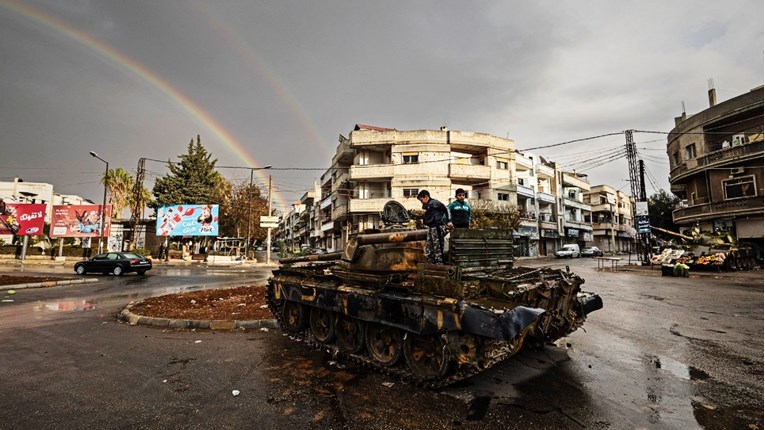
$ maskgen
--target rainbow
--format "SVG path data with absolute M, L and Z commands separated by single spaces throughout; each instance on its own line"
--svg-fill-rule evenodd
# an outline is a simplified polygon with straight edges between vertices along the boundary
M 298 120 L 302 127 L 306 130 L 313 141 L 322 151 L 325 158 L 329 161 L 334 156 L 333 148 L 328 147 L 314 123 L 302 107 L 293 94 L 277 75 L 259 57 L 253 50 L 248 43 L 228 29 L 222 22 L 202 10 L 198 11 L 206 18 L 210 28 L 218 34 L 239 57 L 247 61 L 253 70 L 268 83 L 277 96 Z
M 113 63 L 133 73 L 147 83 L 163 92 L 174 101 L 185 111 L 204 125 L 250 167 L 264 166 L 251 156 L 247 150 L 210 115 L 193 101 L 151 70 L 111 46 L 100 41 L 73 26 L 67 22 L 40 9 L 14 0 L 0 0 L 0 6 L 44 26 L 54 30 L 79 43 L 91 49 Z M 290 208 L 290 205 L 279 192 L 271 192 L 277 207 Z M 268 179 L 267 171 L 258 170 L 254 171 L 263 183 L 267 183 Z

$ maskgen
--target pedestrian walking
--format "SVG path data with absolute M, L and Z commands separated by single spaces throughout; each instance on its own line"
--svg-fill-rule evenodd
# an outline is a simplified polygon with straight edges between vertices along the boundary
M 451 222 L 455 228 L 469 228 L 472 217 L 472 209 L 469 203 L 465 201 L 466 193 L 464 189 L 458 188 L 455 193 L 456 200 L 450 203 L 447 208 L 448 208 Z
M 417 197 L 422 204 L 425 211 L 424 222 L 428 229 L 425 254 L 430 264 L 444 264 L 444 238 L 447 233 L 447 225 L 452 228 L 452 224 L 449 218 L 449 212 L 445 205 L 436 199 L 431 198 L 430 193 L 426 190 L 421 190 Z

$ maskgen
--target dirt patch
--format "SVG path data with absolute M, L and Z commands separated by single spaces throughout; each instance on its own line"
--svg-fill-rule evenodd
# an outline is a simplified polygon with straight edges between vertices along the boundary
M 0 275 L 0 286 L 5 286 L 23 284 L 38 283 L 42 282 L 57 281 L 70 280 L 75 278 L 57 277 L 37 277 L 33 276 L 13 275 Z
M 131 313 L 143 316 L 176 319 L 199 320 L 236 320 L 243 321 L 269 319 L 273 317 L 266 304 L 265 296 L 266 286 L 241 286 L 236 288 L 203 290 L 147 298 L 131 307 Z

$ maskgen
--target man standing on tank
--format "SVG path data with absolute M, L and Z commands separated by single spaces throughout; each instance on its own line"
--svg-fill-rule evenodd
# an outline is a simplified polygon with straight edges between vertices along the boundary
M 425 254 L 430 264 L 444 264 L 444 257 L 443 253 L 444 247 L 444 238 L 447 233 L 447 225 L 452 228 L 452 224 L 449 218 L 449 211 L 443 203 L 430 197 L 430 193 L 426 190 L 421 190 L 416 198 L 423 204 L 422 208 L 425 210 L 424 223 L 427 227 L 428 231 Z
M 470 204 L 465 201 L 466 193 L 464 189 L 458 188 L 455 193 L 456 200 L 452 202 L 447 206 L 450 214 L 450 219 L 455 228 L 469 228 L 472 217 L 472 210 Z

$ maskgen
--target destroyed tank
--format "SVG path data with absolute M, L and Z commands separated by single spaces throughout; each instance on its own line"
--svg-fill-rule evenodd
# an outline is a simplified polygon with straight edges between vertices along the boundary
M 589 313 L 603 307 L 599 295 L 580 291 L 585 280 L 567 270 L 513 267 L 512 229 L 453 229 L 448 238 L 447 265 L 427 264 L 424 253 L 427 230 L 407 229 L 408 213 L 399 203 L 392 201 L 386 204 L 383 212 L 384 232 L 355 235 L 341 252 L 281 259 L 279 268 L 274 270 L 267 289 L 269 307 L 283 330 L 309 344 L 427 388 L 439 388 L 472 376 L 516 354 L 523 345 L 542 345 L 568 335 L 580 327 Z
M 697 226 L 690 229 L 690 235 L 675 232 L 658 227 L 650 226 L 651 230 L 668 235 L 680 241 L 679 245 L 671 248 L 679 248 L 685 251 L 680 262 L 687 264 L 694 269 L 711 268 L 725 270 L 750 270 L 757 266 L 757 252 L 751 245 L 739 242 L 730 234 L 726 232 L 702 232 Z

